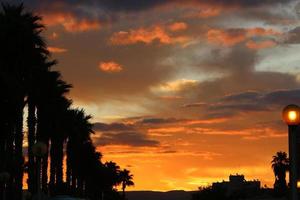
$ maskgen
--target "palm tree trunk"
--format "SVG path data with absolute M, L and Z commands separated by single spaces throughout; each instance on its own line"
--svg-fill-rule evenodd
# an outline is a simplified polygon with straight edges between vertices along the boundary
M 125 200 L 125 189 L 124 184 L 123 182 L 122 191 L 122 196 L 123 200 Z
M 49 133 L 51 130 L 48 119 L 46 119 L 45 114 L 46 112 L 44 108 L 43 110 L 43 106 L 39 105 L 41 106 L 37 106 L 37 126 L 36 137 L 38 141 L 42 141 L 47 147 L 47 150 L 44 156 L 42 157 L 41 162 L 41 181 L 42 191 L 47 194 L 49 192 L 48 189 L 48 167 L 49 147 Z
M 8 120 L 7 133 L 6 149 L 5 154 L 5 159 L 4 157 L 5 163 L 5 171 L 6 171 L 10 174 L 11 178 L 9 180 L 7 184 L 7 199 L 13 199 L 14 190 L 13 185 L 13 180 L 14 170 L 13 172 L 14 167 L 15 167 L 13 163 L 14 153 L 14 130 L 13 122 L 14 116 L 12 116 L 12 113 L 10 113 Z M 14 113 L 13 109 L 11 112 L 12 112 Z
M 56 172 L 56 151 L 55 142 L 53 138 L 51 140 L 50 157 L 50 185 L 53 186 L 54 186 L 54 185 L 56 181 L 55 182 Z
M 67 161 L 66 168 L 67 166 L 66 171 L 66 182 L 69 188 L 70 186 L 71 188 L 71 176 L 72 172 L 71 165 L 71 158 L 70 143 L 70 139 L 67 144 Z
M 15 193 L 16 197 L 15 199 L 18 200 L 22 198 L 23 175 L 23 166 L 24 162 L 23 153 L 23 102 L 24 101 L 20 100 L 18 105 L 17 106 L 16 115 L 16 119 L 15 138 L 15 147 L 16 167 L 15 165 L 16 172 L 15 179 L 16 189 Z
M 28 99 L 28 117 L 27 121 L 28 127 L 28 164 L 29 162 L 28 169 L 28 189 L 32 194 L 36 193 L 36 189 L 35 184 L 36 186 L 35 169 L 34 171 L 35 161 L 34 156 L 32 150 L 32 148 L 35 142 L 36 138 L 36 118 L 35 111 L 36 113 L 36 108 L 30 97 Z
M 56 151 L 57 149 L 57 154 L 56 171 L 56 182 L 59 186 L 60 185 L 63 183 L 63 140 L 61 137 L 58 141 L 57 147 Z
M 42 191 L 45 193 L 49 192 L 48 191 L 48 172 L 47 174 L 48 170 L 48 153 L 49 155 L 48 150 L 47 152 L 42 159 Z M 49 149 L 49 141 L 45 141 L 43 142 L 47 145 L 47 149 Z

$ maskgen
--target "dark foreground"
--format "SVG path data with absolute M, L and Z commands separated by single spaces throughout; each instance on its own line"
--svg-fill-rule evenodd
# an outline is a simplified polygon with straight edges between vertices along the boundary
M 177 191 L 160 192 L 154 191 L 132 191 L 126 192 L 127 199 L 130 200 L 191 200 L 192 198 L 192 194 L 196 193 L 198 191 L 187 191 L 179 190 Z M 255 197 L 247 199 L 245 200 L 288 200 L 285 198 L 277 198 L 266 196 L 262 195 L 264 196 Z

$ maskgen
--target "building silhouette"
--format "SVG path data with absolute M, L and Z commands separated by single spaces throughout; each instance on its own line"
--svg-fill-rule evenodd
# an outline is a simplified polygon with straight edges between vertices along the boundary
M 229 177 L 229 181 L 217 182 L 213 183 L 212 185 L 212 189 L 215 190 L 225 190 L 227 196 L 230 196 L 237 193 L 241 193 L 248 194 L 258 192 L 260 189 L 261 184 L 259 180 L 255 180 L 249 181 L 245 180 L 245 179 L 244 175 L 241 175 L 237 174 L 235 175 L 230 175 Z

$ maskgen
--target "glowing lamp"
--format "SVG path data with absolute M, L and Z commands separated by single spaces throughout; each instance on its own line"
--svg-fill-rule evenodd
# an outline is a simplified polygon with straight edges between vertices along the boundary
M 299 106 L 291 104 L 291 105 L 286 106 L 283 110 L 282 114 L 283 120 L 287 125 L 296 125 L 300 124 L 300 110 Z
M 297 181 L 297 188 L 300 188 L 300 181 Z

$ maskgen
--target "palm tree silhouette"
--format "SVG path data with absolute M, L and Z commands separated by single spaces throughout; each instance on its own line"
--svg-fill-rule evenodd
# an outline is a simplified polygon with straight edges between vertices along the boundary
M 24 12 L 24 8 L 22 4 L 18 6 L 13 6 L 6 4 L 1 4 L 2 8 L 2 12 L 0 12 L 0 41 L 1 45 L 0 52 L 0 76 L 3 86 L 7 88 L 7 96 L 12 106 L 10 112 L 15 113 L 11 117 L 9 125 L 6 130 L 6 137 L 7 147 L 6 152 L 12 152 L 7 155 L 8 160 L 6 160 L 7 163 L 11 163 L 14 167 L 13 169 L 8 168 L 4 170 L 11 172 L 13 178 L 10 181 L 10 187 L 15 189 L 11 197 L 17 199 L 21 199 L 22 191 L 23 167 L 24 160 L 23 155 L 23 110 L 26 103 L 25 99 L 28 95 L 28 86 L 33 72 L 39 67 L 36 62 L 37 57 L 48 54 L 44 41 L 40 35 L 41 29 L 44 27 L 39 23 L 40 17 L 32 14 Z
M 287 156 L 287 153 L 280 151 L 273 156 L 272 162 L 271 160 L 272 166 L 272 167 L 275 177 L 274 189 L 280 194 L 282 194 L 286 191 L 287 187 L 286 178 L 286 172 L 288 171 L 289 165 L 289 160 Z
M 21 199 L 24 168 L 23 147 L 24 138 L 23 123 L 23 113 L 26 106 L 28 110 L 27 122 L 28 158 L 26 165 L 26 171 L 28 175 L 28 189 L 34 195 L 38 189 L 37 176 L 41 173 L 41 184 L 43 192 L 48 192 L 48 185 L 58 188 L 65 185 L 63 181 L 63 167 L 64 149 L 66 145 L 67 167 L 66 173 L 67 181 L 66 186 L 70 187 L 78 196 L 86 196 L 91 199 L 99 199 L 105 190 L 109 198 L 118 199 L 119 195 L 114 187 L 120 184 L 120 168 L 115 162 L 108 162 L 104 164 L 101 162 L 102 154 L 97 152 L 91 137 L 93 133 L 93 126 L 90 120 L 92 116 L 85 114 L 83 109 L 71 109 L 72 101 L 66 97 L 72 86 L 62 80 L 60 72 L 52 70 L 52 66 L 57 64 L 55 60 L 51 60 L 45 41 L 41 34 L 45 27 L 40 22 L 41 18 L 33 13 L 24 11 L 23 5 L 13 6 L 6 4 L 1 4 L 0 15 L 0 82 L 1 94 L 0 103 L 2 107 L 0 118 L 0 159 L 0 172 L 9 172 L 11 178 L 7 183 L 7 199 L 17 200 Z M 31 150 L 35 142 L 42 142 L 46 144 L 48 150 L 41 161 L 42 171 L 36 171 L 38 161 Z M 132 175 L 128 173 L 127 182 L 123 177 L 123 190 L 132 184 Z M 48 161 L 50 157 L 50 180 L 48 180 Z M 4 188 L 0 187 L 0 194 Z
M 90 133 L 91 134 L 95 132 L 92 129 L 92 123 L 90 123 L 91 116 L 85 114 L 84 110 L 74 109 L 70 109 L 68 112 L 68 116 L 66 124 L 67 124 L 68 133 L 67 150 L 67 184 L 73 189 L 77 188 L 76 182 L 78 182 L 79 176 L 79 171 L 78 167 L 81 161 L 79 159 L 82 153 L 79 149 L 82 149 L 84 144 L 91 143 Z
M 125 190 L 127 186 L 134 186 L 133 177 L 132 173 L 131 175 L 130 172 L 130 171 L 126 169 L 124 169 L 119 172 L 119 179 L 120 183 L 122 186 L 122 196 L 124 200 L 125 200 Z

